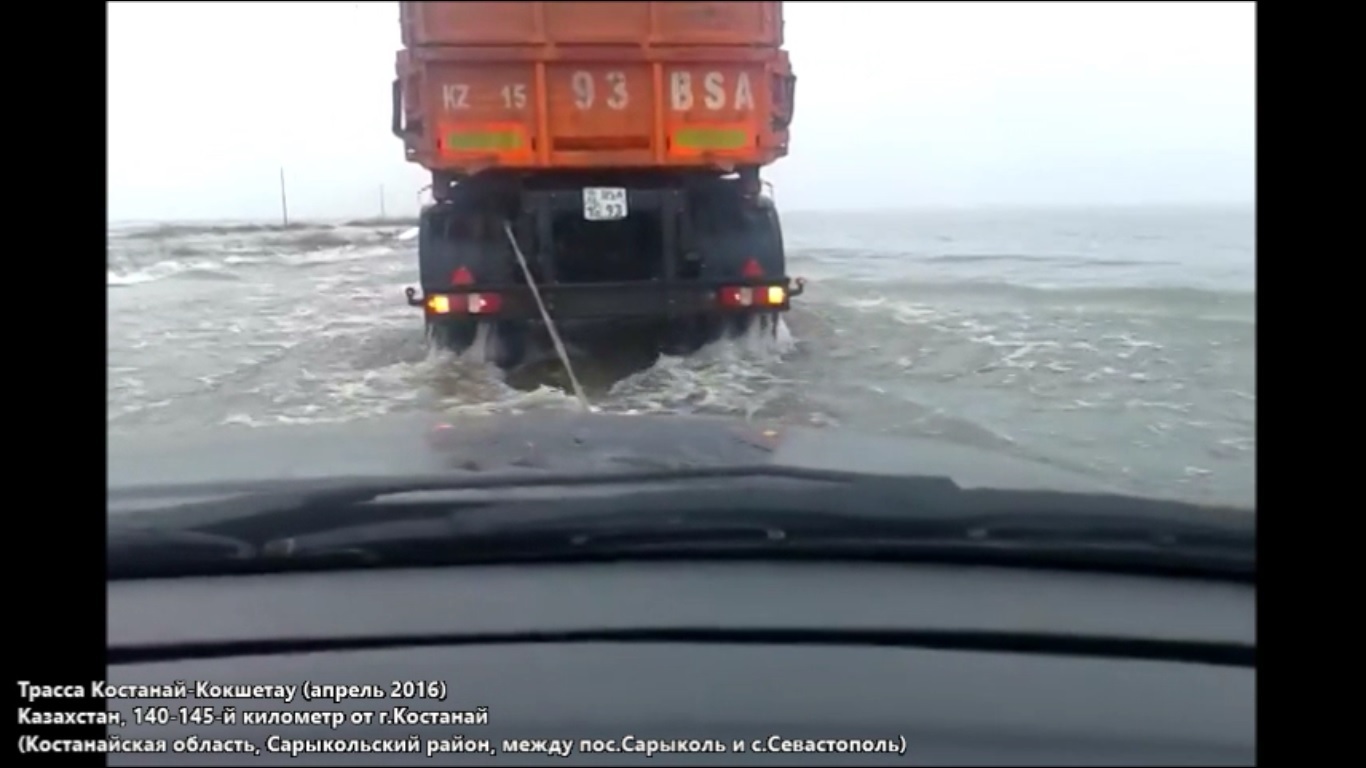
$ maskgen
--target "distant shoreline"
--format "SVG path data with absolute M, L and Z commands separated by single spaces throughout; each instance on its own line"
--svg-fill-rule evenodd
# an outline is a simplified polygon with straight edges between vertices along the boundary
M 338 227 L 383 228 L 410 228 L 418 225 L 417 217 L 373 217 L 339 220 L 299 220 L 288 224 L 234 220 L 122 221 L 107 222 L 106 229 L 152 231 L 164 234 L 207 232 L 222 234 L 242 234 L 299 231 Z
M 1223 211 L 1256 212 L 1256 202 L 1237 202 L 1065 205 L 984 204 L 874 208 L 813 208 L 782 205 L 779 195 L 779 208 L 785 214 L 911 214 L 974 213 L 1119 213 Z M 106 221 L 107 228 L 177 228 L 251 232 L 280 231 L 339 226 L 374 227 L 412 227 L 418 225 L 418 217 L 414 216 L 300 219 L 287 225 L 262 219 L 135 219 Z

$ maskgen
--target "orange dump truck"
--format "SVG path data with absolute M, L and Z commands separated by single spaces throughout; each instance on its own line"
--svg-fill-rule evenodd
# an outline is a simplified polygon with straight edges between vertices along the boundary
M 781 2 L 556 2 L 400 2 L 402 40 L 393 92 L 392 130 L 403 142 L 407 159 L 431 171 L 433 204 L 421 212 L 419 242 L 421 294 L 410 290 L 410 303 L 423 307 L 429 336 L 441 346 L 464 351 L 479 338 L 494 340 L 492 352 L 504 366 L 516 364 L 549 322 L 565 334 L 601 326 L 655 329 L 662 350 L 684 352 L 755 325 L 771 331 L 799 286 L 789 285 L 777 211 L 761 190 L 759 170 L 787 153 L 796 82 L 783 46 Z

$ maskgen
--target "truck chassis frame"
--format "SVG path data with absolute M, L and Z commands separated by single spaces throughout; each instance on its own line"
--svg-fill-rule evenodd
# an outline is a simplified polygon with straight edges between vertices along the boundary
M 428 336 L 437 346 L 461 353 L 475 343 L 480 325 L 488 326 L 498 340 L 495 362 L 507 368 L 519 364 L 529 340 L 545 324 L 526 275 L 529 270 L 546 311 L 563 335 L 607 330 L 657 334 L 660 351 L 687 354 L 724 336 L 745 333 L 758 317 L 761 327 L 776 331 L 776 317 L 790 308 L 789 300 L 803 291 L 803 284 L 788 278 L 779 217 L 771 200 L 759 194 L 758 169 L 743 169 L 736 175 L 631 172 L 483 175 L 462 179 L 434 176 L 433 193 L 436 202 L 423 210 L 419 222 L 418 252 L 421 292 L 408 288 L 408 303 L 423 310 Z M 624 192 L 624 216 L 610 221 L 585 221 L 585 190 L 605 188 Z M 528 269 L 522 270 L 518 250 Z

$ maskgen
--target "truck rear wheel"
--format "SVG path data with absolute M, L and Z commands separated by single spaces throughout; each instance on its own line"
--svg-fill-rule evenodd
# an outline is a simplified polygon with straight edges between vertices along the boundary
M 460 355 L 476 352 L 480 361 L 497 365 L 503 368 L 511 368 L 520 364 L 526 356 L 528 330 L 525 323 L 511 322 L 488 322 L 437 320 L 429 320 L 426 324 L 427 336 L 430 346 L 436 349 Z M 477 344 L 482 346 L 475 350 Z
M 502 229 L 502 218 L 475 194 L 454 194 L 458 187 L 447 198 L 423 210 L 419 222 L 418 256 L 420 280 L 424 294 L 442 293 L 455 285 L 473 282 L 498 284 L 512 281 L 514 260 Z M 428 314 L 425 322 L 427 339 L 434 348 L 459 354 L 475 351 L 482 360 L 510 368 L 520 362 L 525 352 L 525 323 L 474 320 L 467 316 L 435 316 Z M 484 348 L 472 349 L 477 344 Z
M 768 198 L 743 198 L 735 185 L 726 185 L 702 201 L 695 222 L 701 251 L 703 255 L 702 275 L 707 279 L 717 281 L 746 276 L 747 270 L 757 266 L 764 276 L 785 276 L 785 257 L 780 220 L 775 207 Z M 724 315 L 708 325 L 712 340 L 743 337 L 758 328 L 766 337 L 776 336 L 780 313 L 767 312 Z

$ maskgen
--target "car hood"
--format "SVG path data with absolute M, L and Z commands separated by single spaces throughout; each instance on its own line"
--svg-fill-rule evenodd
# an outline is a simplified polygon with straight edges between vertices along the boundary
M 1105 493 L 1118 489 L 1086 473 L 1015 456 L 929 439 L 892 438 L 829 428 L 798 427 L 696 416 L 553 413 L 528 415 L 489 415 L 444 422 L 418 416 L 345 424 L 228 429 L 194 437 L 110 437 L 108 487 L 225 483 L 264 480 L 518 472 L 592 473 L 761 464 L 885 474 L 947 475 L 961 486 Z

